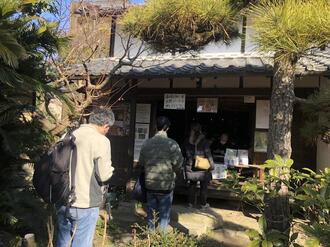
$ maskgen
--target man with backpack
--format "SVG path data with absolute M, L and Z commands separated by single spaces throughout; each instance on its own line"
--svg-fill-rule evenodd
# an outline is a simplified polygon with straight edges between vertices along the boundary
M 115 119 L 113 113 L 110 109 L 100 108 L 93 111 L 89 118 L 89 124 L 84 124 L 72 133 L 75 139 L 76 157 L 75 168 L 71 173 L 71 177 L 74 173 L 74 178 L 71 183 L 74 183 L 74 198 L 69 206 L 63 204 L 57 205 L 58 226 L 57 247 L 91 247 L 93 243 L 93 238 L 99 213 L 99 207 L 103 201 L 104 189 L 101 185 L 108 181 L 112 175 L 113 169 L 111 159 L 111 147 L 110 142 L 106 135 L 109 129 L 114 123 Z

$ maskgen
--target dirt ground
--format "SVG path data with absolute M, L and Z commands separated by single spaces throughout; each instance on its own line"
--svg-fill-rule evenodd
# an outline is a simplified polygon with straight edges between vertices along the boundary
M 216 229 L 211 230 L 207 230 L 200 237 L 204 247 L 221 246 L 230 246 L 234 247 L 247 246 L 249 241 L 244 232 L 248 229 L 257 229 L 258 225 L 256 220 L 250 217 L 245 216 L 240 210 L 240 206 L 238 202 L 219 200 L 209 200 L 211 208 L 201 214 L 201 211 L 197 208 L 191 210 L 191 209 L 186 208 L 185 198 L 177 197 L 174 201 L 172 212 L 171 227 L 182 229 L 182 224 L 185 223 L 185 228 L 194 228 L 194 225 L 201 225 L 200 217 L 206 217 L 206 215 L 211 215 L 217 219 Z M 107 246 L 125 246 L 132 236 L 132 226 L 136 223 L 143 225 L 145 224 L 145 213 L 143 208 L 137 207 L 134 202 L 121 202 L 118 208 L 113 210 L 112 213 L 113 218 L 111 222 L 105 242 Z M 102 246 L 102 243 L 104 232 L 103 226 L 105 222 L 100 222 L 97 232 L 97 236 L 94 245 L 96 247 Z M 190 213 L 195 215 L 195 218 L 191 217 L 191 222 L 179 222 L 182 221 L 179 217 L 173 214 L 187 214 L 189 218 Z M 189 233 L 189 229 L 185 229 L 182 230 L 185 232 L 185 230 Z M 177 226 L 181 224 L 181 228 Z M 206 224 L 212 224 L 207 222 Z
M 204 234 L 199 234 L 200 242 L 202 246 L 209 247 L 246 247 L 250 241 L 244 232 L 249 229 L 254 229 L 258 230 L 258 224 L 256 219 L 259 215 L 251 209 L 243 208 L 244 214 L 242 208 L 239 202 L 222 200 L 209 200 L 211 208 L 203 212 L 199 208 L 189 209 L 186 206 L 185 198 L 180 197 L 176 197 L 174 201 L 172 209 L 171 226 L 186 233 L 194 234 L 197 226 L 198 230 L 208 224 L 212 229 L 205 230 Z M 105 241 L 105 246 L 125 246 L 132 239 L 132 226 L 137 223 L 141 225 L 145 225 L 145 212 L 143 208 L 137 207 L 132 200 L 131 202 L 121 202 L 118 208 L 112 211 L 112 218 Z M 97 232 L 97 236 L 94 245 L 96 247 L 101 247 L 104 233 L 104 222 L 100 222 Z M 217 222 L 214 224 L 209 220 L 204 219 L 209 216 Z M 181 217 L 185 215 L 188 217 Z

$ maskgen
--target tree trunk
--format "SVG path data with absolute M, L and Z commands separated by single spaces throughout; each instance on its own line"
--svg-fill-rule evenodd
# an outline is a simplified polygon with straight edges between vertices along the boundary
M 285 159 L 289 159 L 292 153 L 291 142 L 291 130 L 293 115 L 293 109 L 295 97 L 294 90 L 295 64 L 297 60 L 293 57 L 280 57 L 280 54 L 275 54 L 274 71 L 274 76 L 271 100 L 270 126 L 268 136 L 268 148 L 267 153 L 268 159 L 273 159 L 275 155 L 279 155 Z M 266 207 L 265 208 L 265 215 L 267 223 L 267 231 L 274 230 L 278 230 L 287 236 L 287 242 L 289 238 L 291 221 L 290 216 L 290 210 L 288 192 L 286 186 L 282 185 L 282 188 L 277 197 L 269 198 L 265 198 Z
M 274 75 L 272 92 L 271 99 L 271 104 L 270 122 L 268 138 L 268 149 L 267 155 L 268 159 L 273 159 L 275 154 L 279 155 L 283 158 L 286 159 L 290 158 L 292 150 L 291 147 L 291 129 L 293 114 L 293 108 L 295 97 L 294 90 L 295 62 L 295 58 L 279 58 L 279 54 L 275 54 L 274 71 Z

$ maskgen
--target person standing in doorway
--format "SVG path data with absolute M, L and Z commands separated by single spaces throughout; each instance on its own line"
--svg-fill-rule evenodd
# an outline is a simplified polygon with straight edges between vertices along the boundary
M 139 164 L 144 168 L 145 176 L 145 184 L 147 191 L 147 222 L 150 229 L 154 230 L 156 226 L 155 223 L 159 221 L 159 228 L 163 231 L 165 231 L 170 221 L 170 214 L 173 198 L 173 192 L 175 185 L 176 174 L 181 170 L 183 159 L 180 148 L 177 142 L 167 137 L 167 132 L 170 126 L 170 122 L 168 118 L 162 116 L 157 118 L 157 132 L 155 136 L 145 141 L 141 149 L 139 160 Z
M 93 238 L 99 213 L 99 207 L 103 202 L 104 189 L 100 184 L 105 183 L 110 179 L 113 173 L 113 169 L 111 159 L 111 147 L 109 139 L 105 136 L 110 128 L 115 122 L 114 114 L 110 109 L 98 108 L 92 112 L 89 118 L 89 124 L 83 124 L 78 129 L 73 132 L 75 138 L 75 143 L 77 151 L 77 160 L 75 172 L 75 200 L 71 207 L 63 205 L 57 205 L 58 231 L 56 247 L 92 247 L 93 243 Z
M 185 166 L 186 170 L 186 177 L 189 181 L 188 198 L 188 207 L 192 207 L 195 203 L 196 192 L 197 188 L 198 182 L 200 186 L 200 204 L 202 209 L 206 209 L 210 206 L 207 202 L 207 195 L 208 185 L 212 177 L 211 171 L 214 169 L 214 164 L 210 148 L 209 143 L 202 132 L 202 126 L 198 123 L 193 123 L 191 126 L 189 137 L 184 144 L 184 152 L 186 160 Z M 208 159 L 210 166 L 209 170 L 199 170 L 194 167 L 195 162 L 195 158 L 197 155 Z

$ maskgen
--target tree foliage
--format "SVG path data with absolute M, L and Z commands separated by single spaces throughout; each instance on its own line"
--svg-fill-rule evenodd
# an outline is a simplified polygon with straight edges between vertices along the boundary
M 128 12 L 121 20 L 124 31 L 147 42 L 156 50 L 162 52 L 182 52 L 192 50 L 197 50 L 208 43 L 213 40 L 217 41 L 221 40 L 226 43 L 230 42 L 231 38 L 238 35 L 238 23 L 239 13 L 244 1 L 220 0 L 148 0 L 144 6 L 135 6 L 130 8 Z
M 255 31 L 254 40 L 257 45 L 259 50 L 266 52 L 276 52 L 282 55 L 291 57 L 293 55 L 297 57 L 303 55 L 312 48 L 318 48 L 326 45 L 330 43 L 330 6 L 328 0 L 277 0 L 271 1 L 263 0 L 256 4 L 252 5 L 247 13 L 252 19 L 252 27 Z
M 43 116 L 36 106 L 35 98 L 62 97 L 60 93 L 47 84 L 52 80 L 48 77 L 47 60 L 50 55 L 56 53 L 64 40 L 57 36 L 56 23 L 49 22 L 41 17 L 42 13 L 53 9 L 50 1 L 43 0 L 0 0 L 0 155 L 1 159 L 0 166 L 0 238 L 5 246 L 14 246 L 10 240 L 18 234 L 23 234 L 31 231 L 40 234 L 46 230 L 43 206 L 32 190 L 28 175 L 31 173 L 31 162 L 37 159 L 40 155 L 52 142 L 52 136 L 42 129 L 40 121 Z

